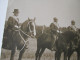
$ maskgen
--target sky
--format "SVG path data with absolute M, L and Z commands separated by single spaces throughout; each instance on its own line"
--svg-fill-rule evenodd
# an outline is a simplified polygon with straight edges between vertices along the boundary
M 80 0 L 9 0 L 8 5 L 7 11 L 7 15 L 6 20 L 8 20 L 9 16 L 13 15 L 13 13 L 12 13 L 14 9 L 19 9 L 19 13 L 20 11 L 19 15 L 20 23 L 21 23 L 28 19 L 29 18 L 27 17 L 32 18 L 36 17 L 36 24 L 39 25 L 44 25 L 49 26 L 52 21 L 53 23 L 53 18 L 56 17 L 57 17 L 59 25 L 62 27 L 69 26 L 70 25 L 70 21 L 73 20 L 77 21 L 76 22 L 76 26 L 79 27 L 80 27 L 79 22 L 80 24 Z

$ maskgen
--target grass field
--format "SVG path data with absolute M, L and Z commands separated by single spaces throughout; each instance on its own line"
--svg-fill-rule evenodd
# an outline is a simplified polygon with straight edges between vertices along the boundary
M 28 48 L 29 47 L 25 52 L 23 56 L 22 60 L 35 60 L 35 53 L 36 51 L 37 43 L 36 39 L 31 39 L 30 37 L 29 42 Z M 41 58 L 41 60 L 55 60 L 55 54 L 54 56 L 55 52 L 56 51 L 51 52 L 50 50 L 46 49 Z M 10 60 L 10 56 L 11 52 L 10 50 L 2 49 L 1 56 L 1 60 Z M 71 58 L 71 60 L 77 60 L 76 57 L 77 53 L 76 55 L 76 52 L 74 52 Z M 19 51 L 17 49 L 15 56 L 15 60 L 18 60 Z M 62 60 L 63 60 L 63 54 L 62 52 L 61 59 Z

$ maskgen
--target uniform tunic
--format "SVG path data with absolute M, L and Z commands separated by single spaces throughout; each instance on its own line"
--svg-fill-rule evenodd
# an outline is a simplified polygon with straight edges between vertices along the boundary
M 17 36 L 14 34 L 16 33 L 15 30 L 19 28 L 17 28 L 19 25 L 18 21 L 19 23 L 19 19 L 15 16 L 10 16 L 7 23 L 8 25 L 4 32 L 6 32 L 4 34 L 6 38 L 6 40 L 4 37 L 3 42 L 4 43 L 3 46 L 5 49 L 10 49 L 11 50 L 14 44 L 14 40 L 12 39 L 14 39 L 13 35 Z M 6 41 L 6 45 L 5 43 Z
M 51 35 L 51 39 L 52 43 L 51 42 L 52 46 L 51 44 L 52 50 L 55 49 L 55 43 L 57 39 L 57 32 L 59 28 L 59 25 L 55 22 L 50 24 Z M 54 48 L 53 49 L 53 47 L 54 47 Z
M 8 29 L 10 29 L 15 30 L 19 25 L 19 19 L 15 16 L 10 16 L 8 20 Z
M 75 25 L 71 25 L 70 28 L 71 26 L 71 30 L 76 31 L 77 31 L 77 29 Z
M 52 23 L 50 25 L 50 30 L 55 32 L 54 33 L 54 34 L 57 33 L 59 26 L 56 22 Z

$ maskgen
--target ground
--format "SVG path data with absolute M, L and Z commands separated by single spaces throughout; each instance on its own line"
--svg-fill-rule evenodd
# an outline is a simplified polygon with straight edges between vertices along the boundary
M 21 59 L 24 60 L 35 60 L 35 54 L 37 45 L 37 41 L 38 40 L 29 38 L 29 43 L 28 47 L 29 47 L 24 54 L 23 58 Z M 55 51 L 51 52 L 50 50 L 46 49 L 41 58 L 41 60 L 55 60 Z M 9 50 L 4 49 L 2 48 L 1 56 L 1 60 L 10 60 L 10 55 L 11 51 Z M 76 57 L 77 53 L 76 55 L 76 52 L 74 52 L 71 58 L 71 60 L 77 60 Z M 17 49 L 15 56 L 15 60 L 18 60 L 19 51 Z M 62 60 L 63 60 L 63 54 L 62 52 L 61 59 Z

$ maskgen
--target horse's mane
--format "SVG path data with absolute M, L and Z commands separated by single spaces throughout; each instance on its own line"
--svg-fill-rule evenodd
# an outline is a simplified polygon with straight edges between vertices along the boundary
M 48 33 L 49 31 L 49 27 L 44 26 L 46 27 L 44 27 L 44 31 L 43 29 L 43 26 L 37 25 L 36 26 L 36 33 L 37 33 L 36 37 L 38 37 L 42 34 L 42 30 L 43 30 L 43 33 Z

